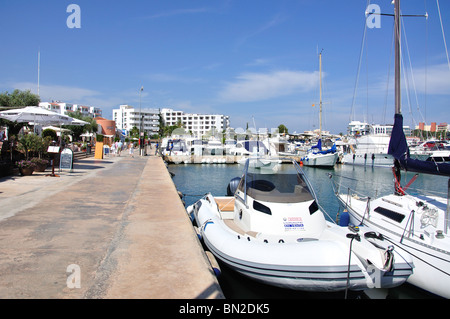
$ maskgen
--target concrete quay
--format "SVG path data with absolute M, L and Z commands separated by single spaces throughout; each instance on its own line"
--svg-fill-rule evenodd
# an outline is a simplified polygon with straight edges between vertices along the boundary
M 60 177 L 45 176 L 52 170 L 30 176 L 12 176 L 0 179 L 0 298 L 5 299 L 27 298 L 32 299 L 106 299 L 119 298 L 146 299 L 216 299 L 224 297 L 162 159 L 154 156 L 133 157 L 124 154 L 119 157 L 112 157 L 101 160 L 90 158 L 79 160 L 74 163 L 74 171 L 55 171 Z

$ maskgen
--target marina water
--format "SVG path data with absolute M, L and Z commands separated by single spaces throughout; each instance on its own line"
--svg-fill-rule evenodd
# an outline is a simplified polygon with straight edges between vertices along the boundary
M 331 221 L 336 221 L 337 217 L 342 210 L 334 193 L 333 181 L 340 185 L 342 193 L 348 188 L 355 190 L 363 196 L 375 197 L 394 192 L 393 174 L 390 168 L 369 167 L 337 164 L 333 169 L 327 169 L 311 167 L 302 167 L 308 177 L 318 198 L 319 203 L 327 219 Z M 226 195 L 227 186 L 232 178 L 242 176 L 243 166 L 236 164 L 181 164 L 179 165 L 169 165 L 169 171 L 174 174 L 173 179 L 176 187 L 184 196 L 186 207 L 194 203 L 204 195 L 208 193 L 217 196 L 222 196 Z M 219 281 L 226 297 L 231 298 L 290 298 L 317 299 L 344 298 L 344 292 L 330 293 L 315 293 L 294 291 L 260 284 L 244 277 L 220 264 L 222 271 Z M 397 298 L 401 299 L 418 298 L 434 298 L 436 297 L 407 283 L 399 287 L 391 289 L 374 289 L 364 292 L 349 292 L 348 298 Z M 407 191 L 412 194 L 425 190 L 432 194 L 439 194 L 446 197 L 448 180 L 446 177 L 427 175 L 420 175 Z M 415 174 L 402 172 L 402 185 L 406 184 Z M 280 169 L 283 170 L 287 166 L 281 165 Z

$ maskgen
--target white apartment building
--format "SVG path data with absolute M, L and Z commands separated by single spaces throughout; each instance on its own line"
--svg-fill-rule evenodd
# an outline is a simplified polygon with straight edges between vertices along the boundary
M 363 135 L 372 134 L 378 134 L 391 135 L 393 127 L 393 124 L 382 125 L 378 124 L 370 124 L 363 122 L 353 121 L 348 124 L 348 134 L 352 136 L 356 134 Z M 408 126 L 403 126 L 403 130 L 406 136 L 411 136 L 411 128 Z
M 365 122 L 356 121 L 352 121 L 348 124 L 347 133 L 348 135 L 353 136 L 357 134 L 361 135 L 365 135 L 369 133 L 370 131 L 370 126 L 369 124 Z
M 128 135 L 128 133 L 133 127 L 140 128 L 140 125 L 142 125 L 141 132 L 147 132 L 148 136 L 151 136 L 158 133 L 159 129 L 159 109 L 137 108 L 127 105 L 120 105 L 119 109 L 113 109 L 113 119 L 116 123 L 116 128 L 127 132 L 124 134 Z
M 73 112 L 79 111 L 83 116 L 88 116 L 93 118 L 98 117 L 102 117 L 102 111 L 99 107 L 85 106 L 76 104 L 60 102 L 39 102 L 39 107 L 61 114 L 68 115 Z
M 181 123 L 186 131 L 191 133 L 198 138 L 202 138 L 201 137 L 214 129 L 216 133 L 221 133 L 228 128 L 230 124 L 229 117 L 224 115 L 214 114 L 193 114 L 185 113 L 182 111 L 175 111 L 172 109 L 166 108 L 161 109 L 161 114 L 166 126 L 172 126 Z

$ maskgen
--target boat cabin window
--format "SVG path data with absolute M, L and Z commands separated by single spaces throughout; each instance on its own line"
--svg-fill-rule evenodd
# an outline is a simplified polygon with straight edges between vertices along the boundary
M 308 201 L 314 199 L 305 182 L 300 175 L 295 173 L 287 174 L 267 174 L 247 173 L 246 185 L 243 177 L 239 185 L 239 190 L 244 191 L 244 187 L 246 188 L 247 196 L 251 197 L 255 200 L 270 202 L 285 203 L 294 203 Z

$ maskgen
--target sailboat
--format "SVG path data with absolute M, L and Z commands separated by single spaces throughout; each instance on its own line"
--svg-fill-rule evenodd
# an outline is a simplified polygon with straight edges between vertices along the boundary
M 322 52 L 319 55 L 319 62 L 320 94 L 320 101 L 319 120 L 320 124 L 319 135 L 319 139 L 317 144 L 309 149 L 306 155 L 301 158 L 302 164 L 306 166 L 323 167 L 327 167 L 332 168 L 336 164 L 338 157 L 337 149 L 335 143 L 331 149 L 323 150 L 322 147 Z
M 413 273 L 408 279 L 409 283 L 442 297 L 450 298 L 450 249 L 449 220 L 450 204 L 449 199 L 436 196 L 420 195 L 412 195 L 407 193 L 407 189 L 416 176 L 416 174 L 406 186 L 401 185 L 400 180 L 401 170 L 412 172 L 438 175 L 450 177 L 450 164 L 419 160 L 411 158 L 403 128 L 403 117 L 401 112 L 400 71 L 400 0 L 395 0 L 395 121 L 390 141 L 388 153 L 393 156 L 394 193 L 373 199 L 369 197 L 361 198 L 347 189 L 340 191 L 339 188 L 335 189 L 337 197 L 342 204 L 348 211 L 348 217 L 352 225 L 364 225 L 382 234 L 385 240 L 393 244 L 396 250 L 409 253 L 413 260 L 415 268 Z M 450 178 L 448 184 L 448 194 L 450 194 Z

